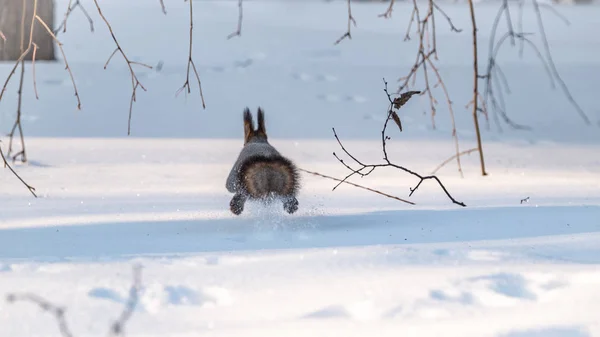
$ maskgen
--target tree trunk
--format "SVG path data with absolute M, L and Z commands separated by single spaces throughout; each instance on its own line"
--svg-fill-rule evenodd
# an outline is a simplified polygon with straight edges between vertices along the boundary
M 51 30 L 54 29 L 54 4 L 53 0 L 0 0 L 0 61 L 17 60 L 28 47 L 32 20 L 34 9 L 34 4 L 37 2 L 36 14 L 46 23 Z M 33 36 L 33 41 L 38 47 L 36 54 L 36 60 L 55 60 L 55 52 L 54 41 L 40 22 L 36 20 L 34 25 Z M 31 60 L 33 53 L 33 47 L 26 57 L 25 60 Z M 24 8 L 25 10 L 24 22 L 22 21 Z

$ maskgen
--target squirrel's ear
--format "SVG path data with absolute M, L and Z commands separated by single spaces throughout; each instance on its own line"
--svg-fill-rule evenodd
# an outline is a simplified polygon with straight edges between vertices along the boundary
M 264 117 L 264 113 L 262 109 L 259 106 L 257 114 L 258 126 L 257 133 L 261 135 L 266 137 L 266 130 Z
M 244 126 L 244 135 L 245 143 L 248 142 L 253 135 L 254 133 L 254 126 L 252 116 L 250 111 L 248 107 L 247 106 L 244 110 L 243 118 Z

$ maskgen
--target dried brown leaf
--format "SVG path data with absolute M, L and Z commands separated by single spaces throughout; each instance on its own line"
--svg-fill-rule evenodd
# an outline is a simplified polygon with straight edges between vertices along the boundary
M 398 97 L 393 100 L 393 105 L 395 109 L 399 109 L 408 102 L 408 101 L 413 95 L 422 93 L 420 92 L 422 91 L 410 91 L 403 93 Z
M 398 115 L 395 111 L 392 110 L 391 113 L 392 118 L 396 124 L 399 128 L 400 131 L 403 131 L 401 121 Z

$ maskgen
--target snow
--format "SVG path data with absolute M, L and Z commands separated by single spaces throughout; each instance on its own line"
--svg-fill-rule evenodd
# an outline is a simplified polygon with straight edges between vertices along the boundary
M 188 2 L 166 0 L 167 16 L 162 14 L 158 1 L 104 1 L 99 2 L 125 52 L 133 60 L 163 67 L 160 71 L 135 68 L 148 92 L 140 91 L 133 107 L 132 136 L 126 137 L 131 83 L 126 65 L 117 54 L 105 71 L 102 66 L 115 47 L 92 2 L 83 2 L 95 21 L 95 33 L 91 33 L 81 12 L 74 12 L 65 34 L 59 34 L 81 95 L 82 111 L 77 111 L 70 79 L 62 63 L 35 64 L 40 99 L 35 101 L 29 67 L 26 73 L 23 123 L 30 163 L 14 167 L 37 190 L 37 200 L 5 169 L 0 175 L 0 293 L 35 293 L 65 308 L 68 323 L 75 336 L 102 336 L 118 316 L 128 296 L 133 264 L 143 265 L 141 300 L 126 328 L 127 336 L 479 336 L 599 336 L 600 282 L 600 107 L 597 102 L 600 45 L 597 38 L 599 6 L 555 6 L 572 23 L 568 26 L 547 11 L 545 26 L 557 68 L 594 125 L 586 127 L 559 89 L 552 89 L 542 66 L 528 50 L 522 60 L 510 45 L 500 58 L 512 90 L 507 99 L 509 115 L 518 122 L 533 126 L 533 131 L 498 129 L 493 120 L 482 130 L 488 177 L 481 177 L 476 154 L 463 157 L 464 179 L 453 161 L 437 173 L 451 194 L 468 207 L 453 205 L 434 181 L 427 181 L 409 198 L 408 193 L 419 180 L 391 168 L 378 169 L 367 177 L 350 180 L 416 202 L 413 206 L 343 184 L 333 192 L 335 182 L 303 173 L 299 212 L 288 216 L 281 207 L 268 208 L 250 203 L 239 218 L 229 213 L 225 179 L 242 146 L 242 108 L 263 106 L 271 143 L 302 168 L 341 178 L 349 173 L 331 154 L 342 154 L 330 128 L 335 127 L 346 148 L 366 163 L 381 162 L 380 130 L 387 106 L 382 77 L 395 89 L 396 79 L 409 71 L 415 56 L 415 40 L 402 42 L 411 7 L 398 2 L 391 19 L 378 18 L 387 3 L 352 3 L 357 26 L 352 28 L 352 40 L 332 44 L 347 28 L 345 2 L 246 1 L 242 37 L 225 39 L 236 27 L 237 1 L 195 1 L 194 59 L 200 73 L 207 106 L 203 111 L 195 82 L 189 95 L 174 93 L 184 84 L 188 43 Z M 433 131 L 425 97 L 412 99 L 401 111 L 404 132 L 390 127 L 389 159 L 426 175 L 453 153 L 452 131 L 441 90 L 437 92 L 440 102 Z M 467 105 L 472 91 L 469 16 L 465 3 L 443 3 L 443 8 L 464 31 L 456 35 L 439 20 L 438 41 L 440 70 L 453 99 L 461 150 L 475 147 L 475 137 Z M 59 336 L 55 319 L 30 303 L 0 301 L 0 336 Z M 486 56 L 489 32 L 498 3 L 477 3 L 481 53 Z M 0 105 L 0 129 L 10 131 L 15 110 L 17 81 L 13 80 Z M 525 30 L 538 31 L 530 5 L 524 16 Z M 69 1 L 56 0 L 58 23 Z M 5 78 L 12 64 L 0 64 L 0 78 Z

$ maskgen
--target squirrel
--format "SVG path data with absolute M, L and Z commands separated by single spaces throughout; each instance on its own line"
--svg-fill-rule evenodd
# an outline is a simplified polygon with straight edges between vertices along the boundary
M 266 130 L 263 110 L 259 107 L 257 113 L 258 126 L 255 130 L 252 116 L 249 108 L 245 108 L 243 114 L 244 136 L 244 145 L 228 176 L 226 183 L 227 190 L 234 195 L 230 202 L 230 209 L 233 214 L 240 215 L 243 211 L 246 200 L 260 200 L 266 202 L 278 199 L 282 201 L 284 210 L 291 215 L 298 210 L 298 201 L 296 197 L 300 187 L 299 175 L 295 164 L 289 159 L 281 155 L 268 141 Z

